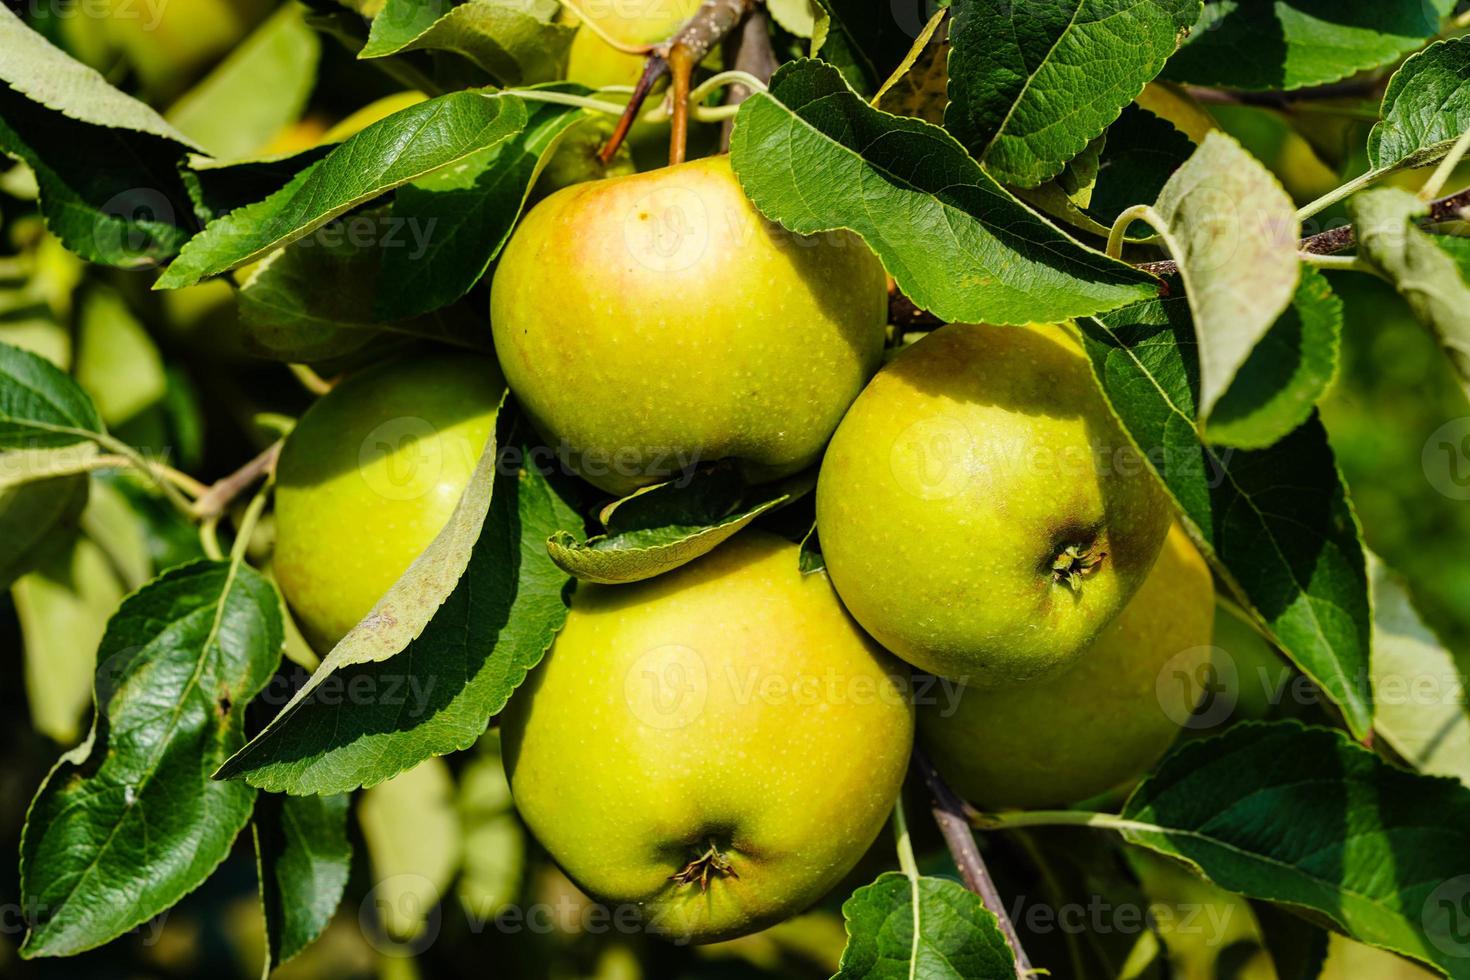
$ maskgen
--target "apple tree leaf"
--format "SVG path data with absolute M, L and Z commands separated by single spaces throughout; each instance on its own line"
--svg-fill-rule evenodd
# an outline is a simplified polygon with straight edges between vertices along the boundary
M 500 749 L 499 732 L 491 730 L 482 738 L 475 753 L 460 772 L 457 807 L 463 832 L 463 868 L 455 889 L 462 906 L 477 921 L 492 921 L 518 897 L 525 877 L 527 844 L 526 833 L 515 813 Z
M 1434 236 L 1418 227 L 1417 219 L 1428 213 L 1428 205 L 1406 190 L 1388 187 L 1361 192 L 1349 199 L 1348 206 L 1357 229 L 1360 257 L 1381 272 L 1394 286 L 1420 320 L 1432 331 L 1450 358 L 1465 390 L 1470 393 L 1470 276 L 1458 257 L 1456 240 Z
M 1361 738 L 1372 728 L 1372 699 L 1370 676 L 1371 621 L 1365 558 L 1359 530 L 1322 425 L 1313 417 L 1287 437 L 1262 450 L 1212 449 L 1202 442 L 1197 411 L 1199 380 L 1196 333 L 1185 298 L 1175 295 L 1079 323 L 1096 376 L 1128 434 L 1162 480 L 1193 537 L 1232 592 L 1279 647 L 1341 710 L 1350 729 Z
M 608 532 L 583 541 L 565 531 L 550 537 L 546 546 L 555 564 L 577 579 L 605 584 L 624 584 L 655 577 L 703 556 L 765 514 L 798 498 L 813 488 L 809 478 L 758 487 L 747 487 L 731 467 L 717 466 L 684 478 L 646 488 L 608 507 L 601 517 Z
M 867 0 L 815 0 L 819 8 L 814 24 L 813 53 L 839 68 L 855 90 L 872 94 L 903 62 L 926 25 L 928 15 L 921 4 L 892 4 L 876 10 Z
M 227 855 L 236 836 L 250 818 L 256 792 L 246 784 L 213 782 L 208 773 L 243 744 L 245 707 L 273 675 L 280 659 L 282 628 L 275 587 L 246 565 L 229 562 L 202 562 L 173 568 L 125 600 L 109 622 L 97 656 L 94 728 L 86 742 L 61 758 L 31 803 L 21 843 L 21 887 L 29 930 L 20 951 L 26 957 L 68 955 L 101 945 L 168 908 L 204 881 Z
M 1334 82 L 1358 72 L 1395 62 L 1439 33 L 1442 19 L 1454 8 L 1456 0 L 1405 0 L 1387 3 L 1382 0 L 1218 0 L 1207 5 L 1188 42 L 1170 62 L 1164 74 L 1173 81 L 1243 90 L 1290 90 Z
M 1371 577 L 1374 617 L 1374 652 L 1373 667 L 1377 709 L 1375 731 L 1399 756 L 1421 772 L 1454 777 L 1470 787 L 1470 712 L 1465 699 L 1465 678 L 1452 653 L 1419 616 L 1406 586 L 1379 558 L 1370 554 L 1369 567 Z
M 399 320 L 422 315 L 461 298 L 479 281 L 507 241 L 545 164 L 572 126 L 588 117 L 585 111 L 558 104 L 530 103 L 526 127 L 519 135 L 398 190 L 390 220 L 414 232 L 411 240 L 423 240 L 423 248 L 384 249 L 380 283 L 376 290 L 375 317 L 380 320 Z M 579 86 L 557 86 L 560 91 L 585 94 L 589 91 Z
M 1191 157 L 1196 145 L 1191 138 L 1163 118 L 1140 106 L 1134 105 L 1124 109 L 1118 120 L 1108 131 L 1099 157 L 1097 174 L 1088 201 L 1083 207 L 1087 216 L 1108 229 L 1126 209 L 1133 206 L 1157 200 L 1169 180 Z
M 1300 263 L 1296 252 L 1301 228 L 1294 203 L 1274 175 L 1229 136 L 1215 131 L 1166 183 L 1154 208 L 1165 227 L 1159 230 L 1182 275 L 1198 338 L 1200 366 L 1200 417 L 1208 418 L 1257 344 L 1291 302 L 1299 283 Z
M 82 475 L 21 484 L 0 489 L 0 540 L 6 543 L 0 551 L 0 591 L 9 589 L 16 579 L 32 569 L 47 554 L 49 541 L 65 527 L 75 525 L 88 499 L 90 481 Z
M 456 805 L 454 779 L 444 759 L 430 758 L 402 773 L 363 792 L 358 807 L 358 819 L 372 871 L 373 885 L 372 895 L 380 926 L 391 941 L 411 940 L 423 933 L 429 913 L 440 903 L 463 861 L 462 829 Z
M 1154 294 L 1158 281 L 1075 241 L 1006 192 L 943 130 L 921 120 L 894 116 L 867 105 L 849 88 L 835 68 L 820 62 L 798 61 L 779 68 L 768 93 L 758 93 L 741 106 L 732 141 L 732 162 L 746 192 L 765 216 L 802 235 L 847 228 L 861 236 L 878 255 L 907 297 L 947 321 L 1013 324 L 1056 320 L 1117 308 Z
M 885 980 L 902 977 L 923 977 L 927 980 L 1014 980 L 1016 974 L 1013 954 L 996 921 L 977 895 L 951 879 L 929 876 L 911 878 L 898 872 L 885 872 L 871 884 L 856 890 L 842 905 L 848 936 L 835 980 Z
M 112 87 L 98 72 L 77 62 L 27 26 L 7 7 L 0 10 L 0 153 L 24 161 L 34 171 L 49 228 L 67 248 L 91 262 L 125 268 L 150 268 L 174 256 L 193 231 L 193 215 L 178 167 L 188 152 L 199 148 L 145 104 Z
M 315 86 L 321 49 L 320 36 L 306 24 L 300 6 L 286 5 L 246 38 L 203 80 L 168 109 L 167 120 L 218 159 L 240 159 L 258 151 L 299 118 Z M 260 98 L 262 90 L 269 90 L 270 98 Z
M 1200 15 L 1200 0 L 1066 0 L 1050 3 L 1015 3 L 1010 0 L 954 0 L 946 126 L 1000 182 L 1032 189 L 1054 177 L 1110 125 L 1158 73 Z
M 409 263 L 423 264 L 434 236 L 433 225 L 416 224 L 393 216 L 386 207 L 359 211 L 336 219 L 264 259 L 237 292 L 243 343 L 251 353 L 285 362 L 316 362 L 358 352 L 383 335 L 429 339 L 467 350 L 491 350 L 487 320 L 463 305 L 434 308 L 424 314 L 383 321 L 374 308 L 390 285 L 383 270 L 399 254 Z
M 1213 412 L 1205 434 L 1211 443 L 1249 449 L 1262 449 L 1285 437 L 1307 421 L 1335 378 L 1344 317 L 1343 304 L 1322 274 L 1307 267 L 1291 303 L 1248 356 Z
M 895 115 L 916 117 L 937 125 L 942 125 L 948 100 L 948 67 L 950 55 L 949 32 L 949 8 L 941 8 L 927 24 L 902 62 L 872 99 L 872 104 L 884 111 Z
M 94 404 L 78 383 L 41 356 L 0 343 L 0 450 L 41 450 L 75 446 L 93 440 L 104 432 L 103 423 Z
M 1370 133 L 1368 147 L 1369 162 L 1377 170 L 1428 166 L 1443 158 L 1457 140 L 1470 126 L 1470 38 L 1463 37 L 1438 42 L 1409 58 L 1392 78 L 1383 100 L 1380 120 Z
M 555 21 L 561 5 L 555 0 L 469 0 L 457 4 L 447 0 L 387 0 L 373 21 L 367 42 L 357 57 L 371 59 L 417 50 L 447 50 L 468 58 L 504 85 L 532 84 L 561 78 L 575 28 Z
M 292 797 L 279 794 L 259 795 L 252 820 L 266 938 L 266 973 L 296 956 L 323 932 L 340 903 L 349 875 L 353 848 L 346 834 L 350 798 L 346 795 Z
M 1225 889 L 1327 919 L 1353 939 L 1418 960 L 1453 978 L 1470 977 L 1470 945 L 1465 938 L 1462 904 L 1470 884 L 1470 790 L 1457 781 L 1400 770 L 1338 731 L 1287 722 L 1241 724 L 1219 736 L 1184 743 L 1136 788 L 1121 811 L 1125 839 L 1182 862 Z
M 521 462 L 530 454 L 513 436 L 514 413 L 503 405 L 496 428 L 448 525 L 359 625 L 330 652 L 308 682 L 255 739 L 220 768 L 218 779 L 241 779 L 272 792 L 333 793 L 381 783 L 429 758 L 470 747 L 543 655 L 565 619 L 568 576 L 550 561 L 544 542 L 557 531 L 579 529 L 583 524 L 560 482 Z
M 286 186 L 260 202 L 237 209 L 211 223 L 185 246 L 154 288 L 180 288 L 256 260 L 307 235 L 338 216 L 393 189 L 514 137 L 526 124 L 526 104 L 516 96 L 475 91 L 455 92 L 408 107 L 354 134 L 296 176 Z

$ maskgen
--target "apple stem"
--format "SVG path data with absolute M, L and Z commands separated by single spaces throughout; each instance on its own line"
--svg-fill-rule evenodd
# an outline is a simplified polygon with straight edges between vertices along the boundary
M 667 59 L 672 80 L 672 106 L 669 159 L 670 167 L 684 162 L 687 153 L 688 126 L 691 79 L 696 62 L 689 48 L 684 43 L 676 43 L 670 51 Z
M 931 793 L 933 815 L 967 888 L 979 896 L 987 910 L 994 916 L 1014 955 L 1014 967 L 1018 978 L 1028 980 L 1034 971 L 992 877 L 976 843 L 967 814 L 973 812 L 945 781 L 922 751 L 916 748 L 913 754 L 913 763 Z
M 759 0 L 705 0 L 699 10 L 667 40 L 650 48 L 643 72 L 628 104 L 613 133 L 599 155 L 604 164 L 610 163 L 625 139 L 655 83 L 673 67 L 675 71 L 676 103 L 674 110 L 675 126 L 687 125 L 688 106 L 679 104 L 678 91 L 678 66 L 687 60 L 690 73 L 721 40 L 732 32 L 758 5 Z M 682 161 L 684 151 L 682 147 L 671 145 L 671 159 L 677 151 Z M 688 77 L 683 82 L 684 101 L 688 96 Z

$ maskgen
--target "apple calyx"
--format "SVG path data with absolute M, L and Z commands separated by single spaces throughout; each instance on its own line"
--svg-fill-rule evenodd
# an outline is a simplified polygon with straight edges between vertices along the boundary
M 715 842 L 711 839 L 708 849 L 699 857 L 690 862 L 681 870 L 668 878 L 681 886 L 691 884 L 698 880 L 701 892 L 707 891 L 709 881 L 712 874 L 739 879 L 739 875 L 728 858 L 720 852 Z
M 1080 545 L 1073 544 L 1066 547 L 1054 558 L 1051 565 L 1053 580 L 1058 583 L 1065 583 L 1075 592 L 1080 592 L 1083 577 L 1096 569 L 1106 557 L 1106 552 L 1089 550 Z

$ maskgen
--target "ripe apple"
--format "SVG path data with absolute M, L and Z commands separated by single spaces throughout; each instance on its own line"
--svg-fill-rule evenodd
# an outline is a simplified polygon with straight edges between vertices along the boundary
M 700 8 L 702 0 L 585 0 L 579 5 L 585 15 L 607 34 L 627 45 L 653 44 L 666 40 Z M 646 60 L 644 56 L 619 50 L 583 22 L 573 37 L 568 56 L 567 79 L 595 89 L 605 86 L 633 86 L 640 77 Z
M 288 437 L 278 464 L 275 506 L 277 538 L 272 568 L 305 636 L 319 652 L 326 652 L 363 618 L 447 523 L 491 434 L 504 385 L 492 360 L 483 357 L 446 353 L 379 365 L 348 378 L 313 405 Z
M 496 351 L 510 387 L 541 432 L 579 474 L 607 492 L 622 496 L 700 463 L 734 457 L 750 480 L 778 479 L 814 463 L 846 409 L 881 361 L 887 305 L 884 269 L 860 239 L 845 232 L 802 239 L 764 220 L 745 197 L 725 157 L 565 188 L 542 201 L 522 220 L 500 262 L 492 284 L 491 317 Z
M 631 907 L 646 927 L 676 941 L 711 942 L 754 932 L 805 909 L 836 884 L 874 841 L 898 795 L 911 749 L 913 720 L 905 676 L 847 617 L 823 574 L 801 575 L 796 546 L 763 532 L 747 531 L 685 568 L 634 586 L 578 586 L 566 626 L 547 657 L 512 698 L 500 727 L 515 805 L 532 831 L 570 877 L 616 912 Z
M 1119 612 L 1137 589 L 1157 556 L 1169 523 L 1169 507 L 1150 470 L 1121 432 L 1102 397 L 1078 343 L 1066 327 L 948 325 L 913 344 L 883 368 L 852 406 L 832 440 L 821 468 L 816 501 L 820 543 L 834 585 L 853 616 L 885 647 L 924 670 L 978 687 L 1024 681 L 1064 670 Z
M 1168 749 L 1189 719 L 1201 689 L 1197 677 L 1210 661 L 1215 599 L 1209 568 L 1177 524 L 1168 536 L 1157 563 L 1133 599 L 1070 669 L 1055 677 L 988 690 L 963 689 L 949 703 L 922 706 L 918 720 L 921 745 L 958 794 L 980 806 L 1029 808 L 1073 803 L 1098 795 L 1142 774 Z

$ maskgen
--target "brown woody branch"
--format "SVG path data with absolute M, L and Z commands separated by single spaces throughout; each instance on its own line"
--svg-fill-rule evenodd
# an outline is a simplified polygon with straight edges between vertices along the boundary
M 946 322 L 933 314 L 919 308 L 906 296 L 895 290 L 890 292 L 889 319 L 899 333 L 937 329 Z M 1299 248 L 1302 252 L 1319 255 L 1334 255 L 1355 247 L 1357 243 L 1355 228 L 1351 225 L 1344 225 L 1302 239 Z M 1428 214 L 1422 221 L 1425 227 L 1470 220 L 1470 187 L 1457 193 L 1431 202 Z M 1177 263 L 1171 259 L 1137 264 L 1138 268 L 1160 278 L 1176 275 L 1178 271 Z
M 779 64 L 771 42 L 769 18 L 764 9 L 757 7 L 746 16 L 739 29 L 725 41 L 725 63 L 768 84 Z M 737 84 L 726 90 L 725 105 L 739 105 L 753 93 L 746 86 Z M 735 119 L 731 118 L 722 123 L 722 148 L 728 152 Z
M 192 509 L 196 518 L 212 518 L 220 516 L 239 495 L 258 480 L 273 471 L 284 441 L 278 440 L 238 470 L 214 483 L 195 502 Z
M 1304 238 L 1299 245 L 1299 250 L 1308 254 L 1323 255 L 1337 254 L 1354 247 L 1357 243 L 1355 228 L 1350 224 Z M 1451 222 L 1466 220 L 1464 213 L 1470 206 L 1470 187 L 1455 194 L 1430 202 L 1428 214 L 1421 223 L 1430 226 Z M 1139 264 L 1139 268 L 1161 278 L 1177 274 L 1179 266 L 1172 260 Z
M 914 749 L 913 763 L 928 787 L 932 800 L 932 813 L 959 870 L 966 887 L 979 896 L 985 906 L 995 917 L 1014 954 L 1016 977 L 1027 980 L 1034 972 L 974 838 L 967 814 L 972 811 L 946 783 L 921 750 Z
M 622 144 L 656 83 L 667 73 L 674 76 L 673 132 L 671 136 L 671 163 L 682 161 L 688 113 L 687 97 L 690 73 L 720 41 L 730 34 L 758 5 L 758 0 L 704 0 L 703 6 L 672 37 L 651 49 L 643 72 L 625 111 L 600 155 L 605 164 L 610 162 Z

